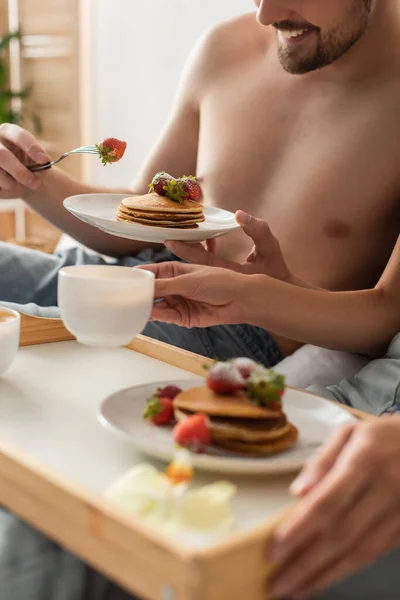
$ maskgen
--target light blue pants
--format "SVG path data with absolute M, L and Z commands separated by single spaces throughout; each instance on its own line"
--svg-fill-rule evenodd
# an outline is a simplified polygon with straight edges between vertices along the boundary
M 0 509 L 0 600 L 127 600 L 131 597 L 76 558 L 6 511 Z M 78 248 L 52 256 L 0 243 L 0 303 L 37 316 L 58 317 L 56 290 L 57 271 L 63 266 L 74 264 L 103 264 L 103 260 Z M 147 335 L 212 358 L 227 359 L 236 356 L 248 356 L 271 367 L 283 358 L 268 332 L 251 326 L 215 327 L 205 330 L 189 330 L 152 322 L 145 331 Z M 398 408 L 400 376 L 400 338 L 394 342 L 386 359 L 372 362 L 352 381 L 345 381 L 331 388 L 314 390 L 340 401 L 377 414 Z M 361 573 L 322 596 L 319 600 L 372 600 L 378 597 L 384 600 L 398 600 L 400 596 L 400 550 L 365 572 Z M 172 255 L 166 252 L 144 251 L 134 258 L 128 257 L 118 262 L 127 266 L 173 259 Z

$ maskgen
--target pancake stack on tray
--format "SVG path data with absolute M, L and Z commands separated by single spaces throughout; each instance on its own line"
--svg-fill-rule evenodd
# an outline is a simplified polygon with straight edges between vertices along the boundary
M 233 364 L 225 368 L 226 363 L 217 363 L 210 371 L 207 382 L 207 386 L 189 389 L 177 395 L 173 402 L 176 421 L 181 424 L 197 414 L 206 415 L 211 437 L 212 445 L 231 452 L 250 457 L 261 457 L 280 453 L 292 447 L 297 442 L 298 432 L 295 426 L 289 423 L 283 410 L 282 397 L 284 390 L 284 378 L 271 371 L 255 365 L 253 373 L 243 380 L 243 384 L 237 384 L 240 380 L 235 374 L 232 379 Z M 229 385 L 221 385 L 221 377 L 232 381 L 231 392 L 219 393 L 229 389 Z
M 179 203 L 165 196 L 162 196 L 156 193 L 150 193 L 143 196 L 132 197 L 124 199 L 120 205 L 117 212 L 117 220 L 122 222 L 133 223 L 156 227 L 177 228 L 185 229 L 192 228 L 197 228 L 199 223 L 204 221 L 203 206 L 198 203 L 188 199 L 184 199 Z

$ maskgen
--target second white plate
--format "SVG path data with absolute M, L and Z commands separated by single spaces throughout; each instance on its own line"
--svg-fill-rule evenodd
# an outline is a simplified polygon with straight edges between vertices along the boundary
M 164 243 L 169 240 L 175 240 L 191 242 L 200 242 L 226 234 L 239 228 L 233 213 L 228 211 L 212 207 L 205 207 L 204 211 L 205 221 L 195 229 L 182 229 L 154 227 L 132 223 L 117 222 L 116 215 L 118 206 L 127 195 L 104 193 L 100 194 L 86 194 L 69 197 L 64 200 L 64 207 L 77 218 L 112 235 L 124 238 L 152 243 Z
M 249 458 L 231 455 L 227 456 L 201 454 L 193 455 L 194 466 L 200 469 L 223 473 L 248 474 L 274 474 L 295 471 L 301 469 L 307 459 L 325 442 L 336 427 L 356 421 L 354 417 L 338 405 L 303 391 L 287 388 L 284 398 L 284 409 L 289 421 L 299 429 L 299 439 L 294 447 L 279 455 L 263 458 Z M 183 389 L 201 385 L 201 379 L 194 379 L 160 382 L 137 386 L 117 392 L 106 399 L 100 407 L 99 418 L 103 425 L 129 440 L 136 449 L 154 458 L 168 462 L 173 458 L 175 450 L 170 428 L 157 427 L 145 421 L 143 415 L 146 399 L 155 393 L 157 388 L 173 383 Z

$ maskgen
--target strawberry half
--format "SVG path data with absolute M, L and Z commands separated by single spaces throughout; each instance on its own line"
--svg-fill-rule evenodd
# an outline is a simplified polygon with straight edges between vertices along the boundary
M 230 362 L 218 362 L 209 369 L 207 381 L 208 386 L 215 394 L 233 394 L 245 388 L 245 380 L 236 366 Z
M 106 138 L 102 143 L 96 146 L 100 156 L 102 164 L 105 166 L 107 164 L 117 162 L 122 158 L 125 152 L 128 143 L 119 140 L 115 138 Z
M 154 192 L 161 196 L 166 196 L 167 185 L 169 181 L 174 180 L 172 176 L 165 172 L 161 171 L 155 175 L 151 183 L 149 184 L 150 192 Z
M 200 414 L 194 414 L 176 425 L 173 431 L 173 439 L 176 444 L 195 451 L 199 451 L 205 446 L 211 445 L 211 435 L 206 415 Z
M 161 397 L 155 396 L 148 399 L 146 403 L 146 408 L 143 417 L 147 420 L 151 421 L 154 425 L 166 425 L 174 422 L 174 412 L 173 403 L 171 399 L 166 397 Z
M 198 182 L 196 177 L 192 176 L 184 176 L 179 180 L 183 182 L 183 188 L 188 198 L 193 201 L 197 201 L 201 198 L 202 192 L 201 188 Z

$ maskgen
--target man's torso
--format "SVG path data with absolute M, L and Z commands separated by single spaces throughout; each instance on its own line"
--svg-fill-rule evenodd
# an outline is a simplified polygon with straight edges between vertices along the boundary
M 230 59 L 202 98 L 200 138 L 197 173 L 201 180 L 207 202 L 233 211 L 241 209 L 266 220 L 279 241 L 288 265 L 296 275 L 316 285 L 330 289 L 357 289 L 374 286 L 386 264 L 399 232 L 400 154 L 400 76 L 396 77 L 394 67 L 382 74 L 379 82 L 357 80 L 342 86 L 324 77 L 323 70 L 310 76 L 296 76 L 285 73 L 278 64 L 272 40 L 265 44 L 265 32 L 255 22 L 254 16 L 246 16 L 230 25 L 236 41 Z M 227 257 L 243 259 L 249 249 L 249 241 L 240 233 L 220 239 L 220 252 Z

